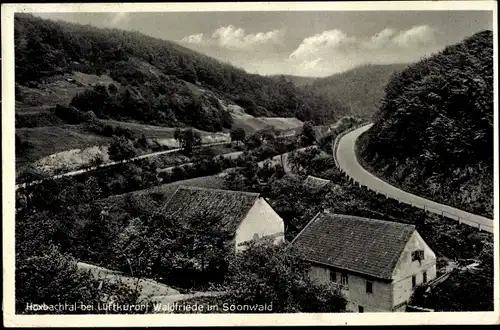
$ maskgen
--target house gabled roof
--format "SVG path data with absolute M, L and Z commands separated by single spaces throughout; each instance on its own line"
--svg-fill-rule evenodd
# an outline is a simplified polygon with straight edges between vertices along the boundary
M 415 226 L 401 223 L 364 218 L 348 215 L 333 214 L 326 211 L 316 215 L 313 219 L 292 242 L 294 246 L 305 260 L 382 279 L 390 280 L 394 269 L 406 244 L 415 230 Z
M 171 197 L 165 206 L 165 212 L 172 215 L 178 215 L 183 218 L 187 218 L 201 214 L 216 217 L 220 219 L 218 223 L 219 227 L 234 233 L 242 221 L 246 216 L 259 197 L 258 193 L 213 189 L 181 185 Z

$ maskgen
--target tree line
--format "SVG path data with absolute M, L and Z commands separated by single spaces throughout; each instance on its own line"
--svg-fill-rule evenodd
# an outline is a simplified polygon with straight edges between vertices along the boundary
M 181 122 L 198 119 L 197 115 L 189 115 L 192 110 L 201 111 L 195 100 L 185 100 L 181 94 L 173 100 L 171 95 L 183 86 L 178 79 L 194 84 L 207 87 L 225 98 L 242 105 L 250 114 L 285 117 L 296 117 L 303 121 L 312 120 L 317 124 L 323 124 L 346 113 L 347 109 L 333 101 L 299 89 L 283 77 L 273 78 L 251 74 L 171 42 L 150 37 L 139 33 L 113 29 L 103 29 L 64 22 L 46 20 L 25 14 L 16 14 L 15 22 L 16 82 L 23 84 L 35 83 L 52 76 L 75 70 L 98 75 L 107 73 L 124 88 L 118 93 L 123 94 L 119 114 L 114 110 L 106 115 L 138 116 L 147 121 L 159 117 L 158 121 L 175 122 L 174 118 Z M 100 108 L 106 103 L 104 89 L 86 92 L 79 98 L 85 103 L 93 102 Z M 146 102 L 133 101 L 138 89 Z M 156 73 L 141 69 L 141 65 L 149 65 Z M 204 102 L 204 112 L 208 111 L 210 102 Z M 92 102 L 91 95 L 96 97 Z
M 374 125 L 361 139 L 359 145 L 361 155 L 373 170 L 395 184 L 433 199 L 465 210 L 493 218 L 493 32 L 483 31 L 455 45 L 449 46 L 442 51 L 421 61 L 394 75 L 385 88 L 385 97 L 379 110 L 374 116 Z

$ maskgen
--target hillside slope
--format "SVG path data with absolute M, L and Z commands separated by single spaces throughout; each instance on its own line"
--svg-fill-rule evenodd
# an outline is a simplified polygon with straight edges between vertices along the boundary
M 285 79 L 291 82 L 296 86 L 298 87 L 302 87 L 308 85 L 312 83 L 316 80 L 321 78 L 304 76 L 286 75 L 282 75 Z M 278 75 L 273 75 L 275 76 L 270 76 L 275 79 L 278 79 L 282 76 Z
M 443 51 L 410 67 L 391 79 L 386 88 L 386 94 L 379 112 L 375 116 L 374 125 L 359 141 L 360 154 L 367 164 L 377 173 L 391 182 L 419 195 L 475 213 L 493 218 L 493 35 L 491 31 L 482 31 L 456 45 L 446 47 Z
M 366 65 L 355 68 L 345 72 L 322 78 L 318 78 L 297 86 L 301 86 L 305 90 L 337 102 L 350 109 L 350 114 L 369 119 L 373 115 L 380 106 L 380 102 L 384 96 L 384 88 L 392 75 L 403 70 L 409 64 L 390 64 L 388 65 Z
M 113 29 L 101 29 L 90 26 L 45 20 L 26 14 L 16 14 L 15 21 L 16 82 L 22 86 L 34 86 L 52 76 L 77 71 L 98 76 L 105 74 L 121 85 L 120 95 L 112 110 L 100 114 L 96 113 L 97 117 L 132 118 L 152 125 L 152 118 L 164 126 L 181 123 L 203 129 L 214 131 L 230 126 L 226 112 L 210 100 L 186 91 L 181 80 L 209 90 L 222 98 L 242 106 L 250 115 L 274 117 L 295 117 L 301 120 L 312 120 L 320 125 L 346 114 L 347 109 L 332 101 L 301 90 L 285 79 L 275 79 L 249 73 L 168 41 L 154 38 L 139 33 Z M 103 90 L 87 93 L 87 98 L 93 98 L 92 106 L 107 108 L 109 98 L 104 95 Z

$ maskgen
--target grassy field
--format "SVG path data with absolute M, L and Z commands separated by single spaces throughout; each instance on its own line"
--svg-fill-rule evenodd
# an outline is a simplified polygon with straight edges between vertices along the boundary
M 120 126 L 129 129 L 137 135 L 140 136 L 144 134 L 146 138 L 155 139 L 166 139 L 173 138 L 176 128 L 171 127 L 167 127 L 148 125 L 139 123 L 118 121 L 114 120 L 100 120 L 104 123 L 114 126 Z M 222 136 L 226 137 L 229 134 L 208 132 L 196 129 L 192 129 L 197 132 L 202 136 Z
M 25 155 L 16 158 L 16 165 L 20 166 L 30 162 L 32 162 L 49 155 L 66 150 L 85 148 L 97 145 L 107 144 L 112 139 L 88 132 L 83 125 L 65 125 L 61 126 L 55 126 L 28 128 L 22 128 L 16 129 L 16 134 L 20 134 L 21 138 L 31 144 L 32 146 Z
M 33 123 L 32 127 L 16 127 L 16 133 L 25 141 L 32 145 L 24 154 L 16 158 L 16 166 L 22 167 L 28 163 L 56 153 L 68 150 L 85 148 L 109 143 L 111 139 L 88 131 L 83 124 L 77 125 L 66 125 L 50 111 L 56 104 L 68 105 L 74 96 L 82 92 L 91 85 L 100 83 L 104 84 L 115 83 L 110 77 L 85 74 L 80 72 L 74 72 L 47 78 L 43 83 L 29 87 L 17 85 L 15 113 L 20 121 Z
M 229 110 L 233 119 L 233 127 L 237 128 L 243 128 L 247 133 L 253 133 L 257 131 L 273 127 L 277 130 L 281 131 L 285 131 L 294 129 L 302 127 L 303 122 L 296 118 L 268 117 L 255 117 L 245 113 L 245 112 L 241 107 L 234 105 L 225 105 L 227 110 Z
M 18 92 L 16 96 L 16 112 L 29 111 L 35 110 L 35 107 L 41 107 L 40 110 L 48 106 L 55 106 L 56 104 L 67 105 L 71 102 L 72 98 L 79 93 L 83 92 L 88 87 L 97 84 L 108 84 L 112 83 L 120 85 L 108 76 L 104 75 L 100 76 L 87 74 L 78 72 L 51 77 L 46 79 L 44 83 L 38 86 L 29 87 L 18 85 Z

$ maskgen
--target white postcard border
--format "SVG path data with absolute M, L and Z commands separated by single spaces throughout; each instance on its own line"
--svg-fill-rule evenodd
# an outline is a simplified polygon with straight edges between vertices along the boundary
M 374 325 L 477 324 L 500 324 L 499 301 L 499 244 L 498 235 L 499 223 L 498 168 L 498 46 L 497 5 L 495 1 L 392 1 L 390 2 L 315 2 L 279 3 L 273 2 L 235 3 L 166 3 L 62 4 L 2 4 L 2 151 L 3 245 L 3 301 L 4 325 L 13 327 L 18 326 L 29 327 L 50 326 L 54 327 L 71 326 L 145 326 L 244 325 Z M 57 316 L 15 315 L 14 302 L 14 239 L 15 197 L 14 106 L 14 57 L 13 18 L 15 12 L 101 12 L 210 11 L 357 11 L 464 10 L 491 10 L 493 17 L 494 49 L 494 179 L 494 312 L 374 313 L 353 313 L 325 314 L 321 313 L 277 314 L 201 314 L 179 315 L 175 314 L 159 315 L 91 315 L 73 316 L 67 315 Z

